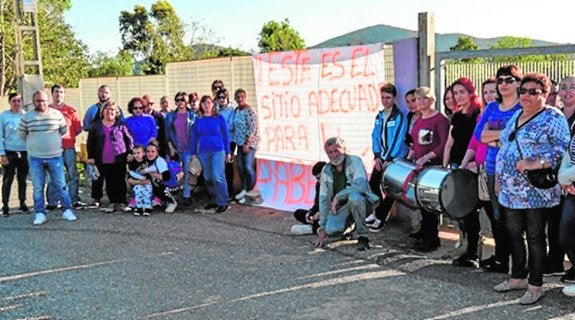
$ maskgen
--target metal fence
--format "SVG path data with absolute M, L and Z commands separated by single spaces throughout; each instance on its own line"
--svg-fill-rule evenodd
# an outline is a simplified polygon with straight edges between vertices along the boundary
M 444 85 L 447 86 L 456 80 L 461 77 L 466 77 L 472 80 L 479 92 L 480 90 L 480 84 L 485 80 L 495 75 L 498 69 L 503 66 L 511 63 L 447 63 L 445 66 L 445 81 Z M 546 74 L 549 78 L 558 82 L 566 76 L 575 74 L 575 60 L 567 60 L 565 61 L 550 61 L 528 62 L 521 62 L 513 63 L 522 68 L 524 74 L 530 72 L 538 72 Z M 481 96 L 481 91 L 477 94 Z

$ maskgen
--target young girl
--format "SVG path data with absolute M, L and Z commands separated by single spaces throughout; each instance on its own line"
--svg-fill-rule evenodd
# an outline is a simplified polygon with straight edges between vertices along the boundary
M 146 175 L 144 172 L 148 166 L 146 161 L 144 158 L 145 154 L 145 150 L 143 146 L 138 144 L 133 147 L 133 159 L 128 164 L 129 172 L 128 183 L 132 186 L 132 190 L 136 203 L 136 207 L 134 211 L 134 216 L 150 216 L 152 209 L 152 187 L 150 175 Z
M 163 181 L 169 181 L 171 174 L 167 162 L 161 157 L 158 154 L 159 147 L 156 141 L 152 140 L 146 147 L 146 158 L 147 168 L 143 170 L 143 173 L 151 176 L 153 195 L 159 197 L 166 205 L 165 213 L 173 213 L 177 207 L 177 203 L 170 191 L 163 183 Z

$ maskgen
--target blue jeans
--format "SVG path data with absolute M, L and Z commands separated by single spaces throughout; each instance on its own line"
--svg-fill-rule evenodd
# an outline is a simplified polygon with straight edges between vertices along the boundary
M 511 241 L 511 249 L 512 263 L 511 278 L 520 279 L 524 279 L 528 276 L 528 284 L 535 286 L 541 286 L 543 282 L 543 268 L 546 251 L 545 232 L 545 214 L 548 208 L 512 209 L 503 207 L 503 212 L 505 216 L 505 225 Z M 527 237 L 527 251 L 525 247 L 525 242 L 524 233 Z
M 181 163 L 182 161 L 183 172 L 184 170 L 183 197 L 188 199 L 191 195 L 191 187 L 188 181 L 189 181 L 189 160 L 191 156 L 189 151 L 185 151 L 183 152 L 179 152 L 180 158 Z
M 225 173 L 225 151 L 221 151 L 206 153 L 199 153 L 198 157 L 202 165 L 202 172 L 205 180 L 205 184 L 208 191 L 212 198 L 208 201 L 211 203 L 215 203 L 219 206 L 224 206 L 228 204 L 228 198 L 229 198 Z
M 79 202 L 78 185 L 79 187 L 79 177 L 76 165 L 76 152 L 74 148 L 70 149 L 64 149 L 62 156 L 66 172 L 65 177 L 68 184 L 70 198 L 73 204 Z M 50 182 L 48 185 L 46 194 L 48 205 L 56 206 L 58 202 L 57 192 L 54 183 Z
M 351 215 L 356 225 L 357 235 L 367 237 L 368 233 L 365 223 L 366 212 L 368 203 L 365 197 L 359 193 L 355 192 L 349 195 L 347 203 L 339 208 L 338 212 L 334 214 L 330 212 L 327 216 L 325 230 L 328 235 L 336 235 L 346 230 L 348 217 Z
M 256 150 L 250 147 L 248 152 L 244 153 L 241 146 L 239 146 L 238 153 L 238 166 L 242 183 L 242 189 L 248 191 L 253 190 L 256 180 L 255 165 L 255 154 Z
M 28 157 L 33 187 L 34 209 L 36 213 L 45 212 L 44 201 L 44 187 L 46 180 L 46 173 L 47 171 L 52 182 L 55 185 L 57 193 L 61 200 L 63 210 L 71 209 L 71 203 L 67 185 L 66 184 L 64 173 L 64 164 L 61 156 L 50 158 L 37 158 L 29 155 Z

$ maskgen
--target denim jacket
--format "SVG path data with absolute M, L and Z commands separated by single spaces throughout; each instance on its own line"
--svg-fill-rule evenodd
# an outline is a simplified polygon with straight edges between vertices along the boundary
M 374 128 L 372 132 L 372 149 L 375 158 L 380 158 L 385 161 L 390 161 L 397 158 L 404 158 L 408 152 L 408 147 L 404 140 L 408 130 L 408 124 L 406 115 L 394 104 L 391 112 L 388 118 L 386 120 L 383 110 L 378 113 L 375 120 Z M 382 141 L 382 134 L 383 130 L 386 130 L 386 142 Z
M 176 149 L 177 144 L 176 139 L 177 141 L 176 129 L 174 125 L 175 119 L 176 121 L 176 116 L 177 110 L 169 112 L 166 116 L 166 123 L 167 139 Z M 197 113 L 190 108 L 187 108 L 187 119 L 188 117 L 187 126 L 187 131 L 191 141 L 192 131 L 192 127 L 197 117 Z

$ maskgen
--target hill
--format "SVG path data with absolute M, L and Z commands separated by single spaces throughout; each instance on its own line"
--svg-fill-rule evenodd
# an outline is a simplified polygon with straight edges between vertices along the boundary
M 390 43 L 399 40 L 418 36 L 416 31 L 381 24 L 364 28 L 327 40 L 310 48 L 323 48 L 344 46 L 364 44 L 383 43 Z M 447 51 L 452 47 L 456 45 L 457 41 L 460 36 L 466 36 L 472 38 L 481 49 L 489 49 L 491 45 L 495 44 L 503 37 L 489 38 L 479 38 L 464 34 L 458 33 L 452 33 L 444 34 L 436 33 L 436 51 L 440 52 Z M 532 39 L 533 46 L 540 46 L 557 45 L 557 43 L 549 42 L 541 40 Z

